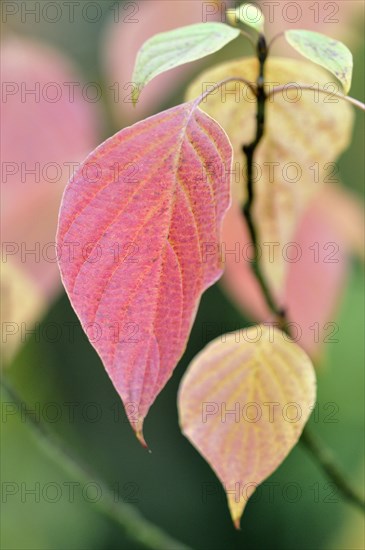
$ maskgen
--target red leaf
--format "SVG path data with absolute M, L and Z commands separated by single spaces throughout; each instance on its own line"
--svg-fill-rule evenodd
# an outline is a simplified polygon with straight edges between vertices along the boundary
M 124 403 L 130 421 L 140 440 L 144 443 L 142 432 L 143 421 L 151 405 L 171 375 L 184 350 L 202 292 L 222 275 L 218 253 L 222 220 L 229 203 L 229 175 L 233 152 L 225 133 L 215 121 L 196 108 L 198 102 L 194 101 L 176 107 L 138 123 L 119 132 L 95 150 L 67 186 L 60 213 L 58 241 L 62 251 L 60 265 L 63 281 L 73 306 Z M 75 243 L 73 257 L 66 254 L 69 242 Z M 204 255 L 205 243 L 209 243 L 209 254 Z

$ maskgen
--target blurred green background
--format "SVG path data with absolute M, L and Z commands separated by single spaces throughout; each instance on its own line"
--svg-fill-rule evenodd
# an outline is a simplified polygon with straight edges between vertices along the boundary
M 39 329 L 53 322 L 63 328 L 61 337 L 55 342 L 29 336 L 6 373 L 22 399 L 32 407 L 38 406 L 41 418 L 69 447 L 103 479 L 121 500 L 134 506 L 149 520 L 186 545 L 198 549 L 360 549 L 364 547 L 362 515 L 357 509 L 347 504 L 328 482 L 304 448 L 297 446 L 281 466 L 261 487 L 248 503 L 239 533 L 233 529 L 222 488 L 210 468 L 179 431 L 175 398 L 180 380 L 189 362 L 206 343 L 205 323 L 216 323 L 209 333 L 209 339 L 249 324 L 228 301 L 217 286 L 213 286 L 203 297 L 187 350 L 166 387 L 154 404 L 145 424 L 145 435 L 152 451 L 150 455 L 140 447 L 127 421 L 120 401 L 96 354 L 79 327 L 77 319 L 65 295 L 61 295 L 51 306 Z M 2 512 L 1 547 L 5 549 L 130 549 L 142 547 L 115 522 L 105 517 L 101 511 L 104 494 L 96 495 L 93 477 L 81 479 L 62 468 L 63 456 L 51 458 L 37 442 L 24 415 L 14 414 L 5 394 L 2 413 Z M 336 321 L 340 328 L 338 343 L 327 344 L 325 358 L 318 371 L 318 415 L 311 419 L 312 426 L 333 450 L 353 485 L 363 490 L 364 412 L 364 310 L 363 266 L 354 259 L 344 298 Z M 18 33 L 39 38 L 58 47 L 72 57 L 85 81 L 95 81 L 106 87 L 100 63 L 100 43 L 113 2 L 99 2 L 104 14 L 94 25 L 79 18 L 72 25 L 67 22 L 28 24 L 12 19 L 7 28 Z M 361 193 L 364 176 L 364 133 L 362 113 L 357 113 L 353 144 L 340 160 L 341 178 L 345 185 Z M 351 94 L 358 99 L 364 100 L 364 42 L 356 45 L 354 79 Z M 250 53 L 244 42 L 234 43 L 207 60 L 204 65 Z M 110 106 L 106 105 L 100 141 L 122 127 L 113 117 Z M 183 101 L 184 85 L 178 93 L 166 97 L 161 95 L 161 109 Z M 68 337 L 67 322 L 76 325 L 74 340 Z M 334 422 L 329 422 L 330 402 L 335 404 Z M 77 482 L 72 499 L 69 485 Z M 166 10 L 174 9 L 173 2 L 166 2 Z M 358 19 L 352 23 L 360 28 L 363 22 Z M 75 411 L 74 419 L 69 418 L 70 407 Z M 35 494 L 27 493 L 33 487 Z

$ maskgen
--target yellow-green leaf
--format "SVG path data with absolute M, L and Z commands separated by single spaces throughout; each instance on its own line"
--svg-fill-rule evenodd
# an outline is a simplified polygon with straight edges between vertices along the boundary
M 350 50 L 341 42 L 320 33 L 306 30 L 286 30 L 285 35 L 286 39 L 293 48 L 306 58 L 330 71 L 341 83 L 345 94 L 349 92 L 351 85 L 353 65 L 353 59 Z
M 135 85 L 132 98 L 135 104 L 144 86 L 156 76 L 166 71 L 187 63 L 200 59 L 219 50 L 239 35 L 240 31 L 225 24 L 216 22 L 210 22 L 190 25 L 155 35 L 144 43 L 138 53 L 132 80 Z
M 256 6 L 252 4 L 248 3 L 240 6 L 234 9 L 227 10 L 227 18 L 230 23 L 235 25 L 239 22 L 243 23 L 248 26 L 252 28 L 259 33 L 264 33 L 264 16 L 260 9 Z
M 280 331 L 271 327 L 260 325 L 218 337 L 208 345 L 191 363 L 181 383 L 178 402 L 180 424 L 184 434 L 210 464 L 225 488 L 232 519 L 237 528 L 248 499 L 259 484 L 279 466 L 297 442 L 315 403 L 316 389 L 314 369 L 310 360 L 303 350 Z

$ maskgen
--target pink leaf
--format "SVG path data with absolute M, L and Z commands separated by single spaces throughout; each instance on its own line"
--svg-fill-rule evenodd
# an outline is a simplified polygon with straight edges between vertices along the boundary
M 332 340 L 331 335 L 337 333 L 336 312 L 344 287 L 344 280 L 347 267 L 346 253 L 340 227 L 333 228 L 326 218 L 326 204 L 315 200 L 304 216 L 302 222 L 299 226 L 294 240 L 300 245 L 301 257 L 299 261 L 291 263 L 287 273 L 286 283 L 284 291 L 284 299 L 287 304 L 287 313 L 289 318 L 297 324 L 293 326 L 293 334 L 303 348 L 314 358 L 318 358 L 324 343 Z
M 55 238 L 58 208 L 64 188 L 72 172 L 72 166 L 78 163 L 97 144 L 98 108 L 83 97 L 81 90 L 82 83 L 70 61 L 61 53 L 39 42 L 7 36 L 1 46 L 1 61 L 3 84 L 3 91 L 1 111 L 1 132 L 4 137 L 1 144 L 2 168 L 3 231 L 1 239 L 8 244 L 9 259 L 24 272 L 23 277 L 30 276 L 30 284 L 34 284 L 45 298 L 50 299 L 61 289 L 60 280 L 56 261 Z M 66 83 L 75 84 L 72 96 Z
M 341 240 L 344 244 L 345 249 L 357 256 L 364 262 L 365 246 L 365 224 L 363 202 L 360 196 L 345 187 L 332 183 L 325 186 L 319 198 L 318 207 L 322 210 L 322 214 L 330 227 L 341 236 Z
M 184 350 L 202 292 L 219 278 L 222 272 L 218 254 L 218 247 L 223 216 L 229 204 L 229 175 L 232 159 L 232 150 L 225 133 L 217 123 L 197 108 L 197 102 L 193 101 L 173 108 L 122 130 L 97 148 L 88 158 L 66 188 L 60 212 L 58 242 L 62 250 L 60 265 L 63 281 L 73 306 L 124 403 L 130 422 L 143 444 L 142 425 L 149 408 L 171 375 Z M 66 255 L 69 243 L 75 243 L 73 257 Z M 210 253 L 204 254 L 207 242 Z
M 278 255 L 286 254 L 288 268 L 285 284 L 280 297 L 280 305 L 286 309 L 290 321 L 296 324 L 292 326 L 294 339 L 313 357 L 318 357 L 321 347 L 335 330 L 336 309 L 342 293 L 347 263 L 346 256 L 351 243 L 361 231 L 361 222 L 360 209 L 344 190 L 335 191 L 329 187 L 324 189 L 307 210 L 291 243 L 282 243 L 280 247 L 273 248 L 273 264 Z M 272 318 L 263 298 L 262 293 L 251 271 L 249 260 L 252 251 L 246 225 L 237 204 L 233 204 L 224 221 L 223 238 L 224 245 L 222 259 L 225 264 L 225 274 L 222 281 L 226 292 L 247 313 L 254 319 L 262 321 Z M 341 218 L 329 207 L 329 199 L 334 208 L 344 208 L 352 217 L 356 226 L 350 234 L 347 229 L 348 224 L 336 225 L 333 221 Z M 295 255 L 299 255 L 297 261 L 292 261 Z M 359 247 L 358 238 L 353 246 Z M 343 195 L 345 200 L 336 200 Z M 235 254 L 226 253 L 235 250 Z
M 5 337 L 6 359 L 10 362 L 24 341 L 21 322 L 29 329 L 34 329 L 34 323 L 42 316 L 52 300 L 62 289 L 56 257 L 55 237 L 59 205 L 63 191 L 72 170 L 98 142 L 99 109 L 84 97 L 77 72 L 69 59 L 60 52 L 40 42 L 12 36 L 8 32 L 1 45 L 2 92 L 1 113 L 1 135 L 2 183 L 1 181 L 3 266 L 1 285 L 7 294 L 4 303 L 4 318 L 15 330 Z M 75 86 L 71 91 L 67 84 Z

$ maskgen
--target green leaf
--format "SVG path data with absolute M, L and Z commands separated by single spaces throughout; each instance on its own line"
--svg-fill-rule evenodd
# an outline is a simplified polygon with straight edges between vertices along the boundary
M 143 87 L 155 77 L 160 74 L 176 67 L 202 58 L 219 50 L 239 35 L 240 31 L 222 23 L 211 22 L 190 25 L 155 35 L 144 43 L 138 53 L 132 79 L 135 84 L 135 88 L 132 97 L 133 103 L 136 103 Z
M 252 4 L 243 4 L 235 9 L 231 9 L 227 10 L 227 17 L 230 23 L 236 25 L 238 21 L 243 23 L 248 26 L 252 28 L 259 33 L 263 34 L 264 30 L 264 16 L 260 9 L 256 6 Z
M 349 92 L 351 86 L 353 63 L 352 55 L 349 49 L 343 43 L 316 32 L 304 30 L 287 30 L 285 34 L 286 39 L 291 46 L 306 58 L 323 67 L 332 73 L 341 82 L 345 95 Z

